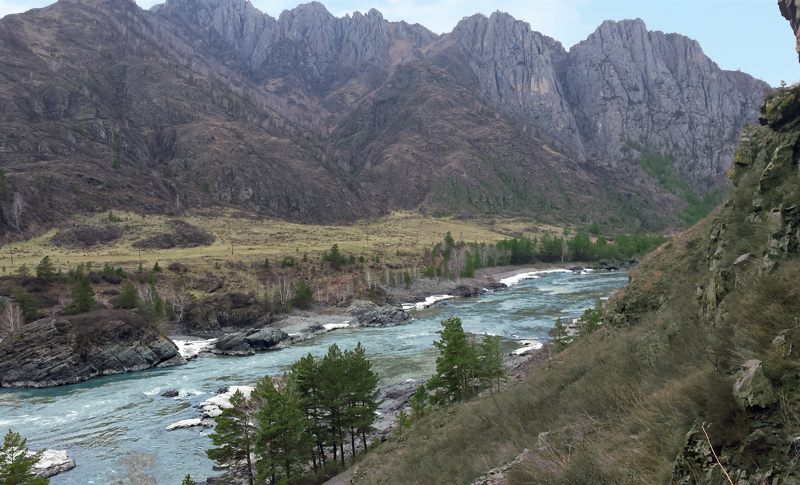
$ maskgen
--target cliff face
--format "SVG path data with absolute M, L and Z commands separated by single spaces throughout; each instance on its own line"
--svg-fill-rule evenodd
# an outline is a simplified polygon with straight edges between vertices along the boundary
M 685 203 L 632 166 L 644 151 L 674 155 L 677 168 L 692 176 L 698 191 L 717 187 L 731 162 L 735 135 L 745 122 L 755 120 L 756 105 L 766 86 L 745 74 L 720 71 L 689 38 L 647 31 L 640 21 L 608 23 L 568 53 L 558 42 L 503 13 L 466 18 L 449 34 L 438 36 L 419 25 L 386 21 L 377 10 L 336 19 L 319 3 L 303 4 L 272 19 L 244 0 L 170 0 L 145 12 L 128 0 L 67 1 L 0 20 L 0 163 L 7 176 L 8 191 L 0 204 L 0 232 L 16 232 L 6 216 L 13 192 L 22 194 L 28 205 L 21 229 L 52 224 L 60 216 L 99 207 L 174 214 L 180 208 L 232 206 L 269 216 L 309 222 L 347 221 L 382 214 L 391 209 L 429 206 L 444 213 L 530 214 L 571 221 L 597 219 L 615 228 L 657 230 L 679 223 L 674 211 Z
M 489 17 L 478 15 L 462 20 L 450 34 L 465 56 L 478 81 L 478 91 L 493 104 L 511 114 L 524 119 L 569 148 L 580 161 L 586 159 L 586 151 L 575 119 L 567 102 L 564 89 L 556 74 L 553 61 L 565 58 L 566 52 L 560 43 L 531 29 L 529 24 L 516 20 L 508 14 L 496 12 Z
M 10 335 L 0 343 L 0 387 L 48 387 L 81 382 L 97 376 L 109 375 L 142 370 L 155 367 L 163 367 L 186 364 L 174 343 L 139 317 L 123 311 L 99 311 L 88 314 L 72 317 L 47 318 L 27 325 L 24 332 Z
M 723 71 L 705 55 L 697 42 L 681 35 L 648 31 L 641 19 L 618 22 L 606 21 L 584 41 L 573 47 L 564 62 L 566 97 L 575 114 L 589 157 L 601 163 L 615 165 L 622 160 L 634 158 L 642 151 L 672 154 L 679 170 L 690 175 L 701 189 L 717 187 L 731 163 L 739 132 L 745 124 L 755 122 L 757 110 L 769 86 L 742 73 Z

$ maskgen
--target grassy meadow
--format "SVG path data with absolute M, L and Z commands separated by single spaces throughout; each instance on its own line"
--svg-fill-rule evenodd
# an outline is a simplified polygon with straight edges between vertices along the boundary
M 60 226 L 66 228 L 82 225 L 113 225 L 125 229 L 120 239 L 86 248 L 71 249 L 54 245 L 50 239 L 60 230 L 55 228 L 29 240 L 7 244 L 0 248 L 0 275 L 15 274 L 24 263 L 32 270 L 44 256 L 49 256 L 56 268 L 65 272 L 79 264 L 91 262 L 95 268 L 105 265 L 120 266 L 127 272 L 137 269 L 140 262 L 145 269 L 152 268 L 157 261 L 163 269 L 172 263 L 180 263 L 196 274 L 229 275 L 229 289 L 243 289 L 249 284 L 239 269 L 262 263 L 266 257 L 273 266 L 289 256 L 299 260 L 307 253 L 310 260 L 319 261 L 323 252 L 336 243 L 343 255 L 352 254 L 370 259 L 379 254 L 381 262 L 389 266 L 405 267 L 422 258 L 423 249 L 429 250 L 432 244 L 441 241 L 448 231 L 457 240 L 493 243 L 508 237 L 539 235 L 546 233 L 561 234 L 562 228 L 532 223 L 529 219 L 490 219 L 458 220 L 428 217 L 416 212 L 394 212 L 378 219 L 361 221 L 347 225 L 310 225 L 265 219 L 239 211 L 216 211 L 187 213 L 178 218 L 213 235 L 216 239 L 211 245 L 187 248 L 155 249 L 137 249 L 133 244 L 171 230 L 168 216 L 115 212 L 120 222 L 109 222 L 107 212 L 80 216 Z M 235 280 L 244 278 L 238 285 Z

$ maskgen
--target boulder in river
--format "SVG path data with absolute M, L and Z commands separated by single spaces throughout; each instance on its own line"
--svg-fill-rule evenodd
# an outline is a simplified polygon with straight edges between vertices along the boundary
M 52 450 L 48 449 L 43 451 L 40 459 L 32 468 L 33 473 L 42 478 L 48 478 L 63 472 L 71 470 L 76 467 L 74 460 L 68 458 L 67 452 L 63 450 Z
M 253 355 L 255 351 L 272 350 L 277 350 L 285 347 L 284 343 L 289 337 L 285 332 L 276 328 L 267 327 L 260 329 L 250 329 L 244 332 L 229 334 L 219 338 L 210 351 L 217 354 L 240 356 Z
M 4 339 L 0 344 L 0 387 L 48 387 L 81 382 L 97 376 L 116 374 L 153 368 L 186 364 L 175 344 L 155 327 L 133 313 L 120 310 L 98 310 L 87 314 L 65 317 L 46 318 L 31 323 Z
M 381 327 L 411 323 L 411 318 L 402 308 L 393 306 L 379 306 L 373 302 L 362 300 L 354 300 L 346 311 L 357 320 L 360 326 L 373 327 Z

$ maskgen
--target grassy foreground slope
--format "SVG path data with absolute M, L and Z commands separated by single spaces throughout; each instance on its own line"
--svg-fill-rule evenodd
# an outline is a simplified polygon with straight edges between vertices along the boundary
M 734 183 L 729 200 L 715 213 L 655 251 L 631 274 L 630 284 L 608 302 L 602 328 L 531 371 L 529 380 L 503 393 L 441 409 L 416 421 L 403 438 L 385 444 L 358 467 L 354 484 L 469 483 L 492 468 L 521 456 L 499 483 L 579 484 L 584 483 L 800 483 L 797 446 L 791 440 L 800 434 L 800 346 L 800 257 L 800 181 L 797 162 L 800 154 L 800 88 L 785 89 L 766 100 L 761 119 L 763 126 L 745 130 L 730 175 Z M 764 378 L 737 384 L 744 362 L 759 360 Z

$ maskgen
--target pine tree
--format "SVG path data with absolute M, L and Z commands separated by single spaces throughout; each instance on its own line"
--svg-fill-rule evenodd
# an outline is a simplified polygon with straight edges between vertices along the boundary
M 3 445 L 0 451 L 0 484 L 7 485 L 45 485 L 49 484 L 49 479 L 39 477 L 32 473 L 32 467 L 38 462 L 41 457 L 41 452 L 37 453 L 29 453 L 27 446 L 27 440 L 23 438 L 17 433 L 11 430 L 5 435 Z
M 131 309 L 136 308 L 137 304 L 137 292 L 132 282 L 129 280 L 123 288 L 123 290 L 118 299 L 118 304 L 121 309 Z
M 192 479 L 190 474 L 187 474 L 181 483 L 181 485 L 196 485 L 196 482 Z
M 53 264 L 50 260 L 49 256 L 44 256 L 36 268 L 36 273 L 37 277 L 49 283 L 55 280 L 55 273 Z
M 366 434 L 371 431 L 376 418 L 375 412 L 379 404 L 378 398 L 379 392 L 377 375 L 371 368 L 371 364 L 366 357 L 366 352 L 360 342 L 353 351 L 344 352 L 345 366 L 344 380 L 345 384 L 345 398 L 347 402 L 346 421 L 350 430 L 351 440 L 351 451 L 355 457 L 355 437 L 360 434 L 365 451 L 367 447 Z
M 548 335 L 551 339 L 550 343 L 556 353 L 564 350 L 573 340 L 569 333 L 567 328 L 563 323 L 560 318 L 557 318 L 553 327 L 548 331 Z
M 86 313 L 96 308 L 96 302 L 94 298 L 95 293 L 88 278 L 82 275 L 82 272 L 76 281 L 71 294 L 72 302 L 67 306 L 66 311 L 69 314 L 74 315 Z
M 429 389 L 436 391 L 432 399 L 438 404 L 442 404 L 460 400 L 471 396 L 474 390 L 472 385 L 477 355 L 462 327 L 461 319 L 454 317 L 441 322 L 443 329 L 436 332 L 441 336 L 441 340 L 434 342 L 434 346 L 439 350 L 440 354 L 436 361 L 436 374 L 428 383 Z
M 306 309 L 310 308 L 313 302 L 313 294 L 311 288 L 307 285 L 302 277 L 301 277 L 299 281 L 295 290 L 295 297 L 293 301 L 294 306 L 299 309 Z
M 324 450 L 327 433 L 322 409 L 321 394 L 319 378 L 319 366 L 315 358 L 310 353 L 293 364 L 290 371 L 290 377 L 293 381 L 296 389 L 299 394 L 299 405 L 305 414 L 306 422 L 305 426 L 316 446 L 316 450 L 312 452 L 312 462 L 316 472 L 319 465 L 324 465 L 326 461 Z
M 219 464 L 213 468 L 216 470 L 226 470 L 232 467 L 238 470 L 243 470 L 248 480 L 249 485 L 254 485 L 253 468 L 250 455 L 252 451 L 256 432 L 256 423 L 254 415 L 254 411 L 242 393 L 238 389 L 230 399 L 231 408 L 224 409 L 221 415 L 216 418 L 216 425 L 214 431 L 210 436 L 215 447 L 205 451 L 207 456 Z
M 500 380 L 507 380 L 506 373 L 503 366 L 502 355 L 502 351 L 500 345 L 500 340 L 498 336 L 485 335 L 480 345 L 479 358 L 480 365 L 479 376 L 481 383 L 492 392 L 496 384 L 499 391 Z
M 24 320 L 29 323 L 35 321 L 41 316 L 38 311 L 38 299 L 26 291 L 23 287 L 19 286 L 14 291 L 14 296 L 11 300 L 18 304 L 22 313 Z
M 269 478 L 271 484 L 289 485 L 297 482 L 304 468 L 304 463 L 313 445 L 312 441 L 305 430 L 303 412 L 299 406 L 298 395 L 291 380 L 286 374 L 276 389 L 276 384 L 271 377 L 267 376 L 257 382 L 256 387 L 252 394 L 253 398 L 259 405 L 257 416 L 259 428 L 255 443 L 255 450 L 258 457 L 257 464 L 257 478 L 259 483 L 266 483 Z
M 417 389 L 412 395 L 409 399 L 409 403 L 411 407 L 412 413 L 412 418 L 417 419 L 421 417 L 425 414 L 426 403 L 428 399 L 428 394 L 425 385 L 420 385 Z
M 341 462 L 344 466 L 344 453 L 343 449 L 345 421 L 344 410 L 346 404 L 344 400 L 344 383 L 342 377 L 345 371 L 345 364 L 343 354 L 335 343 L 329 347 L 328 352 L 320 363 L 318 370 L 322 405 L 327 417 L 329 443 L 332 447 L 335 462 L 337 455 L 341 455 Z

